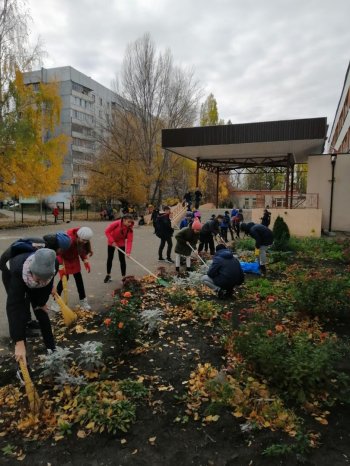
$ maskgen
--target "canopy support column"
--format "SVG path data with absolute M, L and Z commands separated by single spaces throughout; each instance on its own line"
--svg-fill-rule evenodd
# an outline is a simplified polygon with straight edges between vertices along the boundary
M 295 165 L 296 164 L 292 163 L 291 168 L 291 177 L 290 196 L 290 209 L 293 209 L 293 203 L 294 185 L 294 173 Z
M 217 167 L 216 178 L 216 207 L 218 210 L 219 206 L 219 167 Z
M 199 159 L 197 156 L 196 165 L 196 187 L 199 187 L 199 167 L 200 169 L 199 164 Z

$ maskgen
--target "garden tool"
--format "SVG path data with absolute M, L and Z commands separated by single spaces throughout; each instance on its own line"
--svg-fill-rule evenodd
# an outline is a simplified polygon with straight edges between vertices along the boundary
M 159 284 L 165 287 L 169 287 L 169 283 L 165 280 L 157 276 L 134 258 L 130 255 L 126 257 L 128 257 L 134 262 L 142 268 L 152 276 L 156 279 Z M 116 249 L 125 255 L 126 255 L 126 252 L 118 247 L 116 245 Z
M 223 244 L 227 249 L 228 247 L 228 245 L 220 235 L 218 235 L 219 237 L 219 241 L 218 241 L 216 236 L 215 238 L 218 244 Z
M 25 390 L 28 398 L 30 410 L 33 415 L 39 414 L 41 403 L 40 398 L 38 394 L 30 377 L 27 367 L 22 359 L 20 359 L 19 364 L 23 378 L 25 386 Z
M 65 304 L 68 304 L 68 282 L 67 275 L 63 275 L 62 279 L 63 293 L 63 299 Z M 65 264 L 63 260 L 63 266 L 65 270 Z
M 199 254 L 191 245 L 189 242 L 186 242 L 186 243 L 195 254 L 206 267 L 208 267 L 208 265 L 206 263 Z
M 57 294 L 59 293 L 55 293 L 54 296 L 55 300 L 59 306 L 62 312 L 63 317 L 65 325 L 68 327 L 72 325 L 77 319 L 77 314 L 70 309 L 65 303 L 63 299 Z

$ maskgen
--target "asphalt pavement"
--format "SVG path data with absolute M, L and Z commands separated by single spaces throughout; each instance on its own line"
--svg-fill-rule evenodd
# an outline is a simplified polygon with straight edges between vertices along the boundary
M 86 273 L 82 263 L 82 273 L 88 300 L 94 312 L 101 312 L 112 303 L 112 291 L 122 285 L 118 256 L 115 254 L 111 276 L 113 280 L 105 285 L 103 281 L 106 274 L 107 248 L 107 240 L 104 233 L 105 229 L 110 222 L 106 221 L 93 222 L 85 221 L 62 223 L 39 227 L 0 230 L 0 254 L 15 240 L 22 237 L 38 237 L 61 230 L 65 231 L 71 228 L 81 226 L 88 226 L 95 232 L 92 241 L 93 255 L 90 260 L 91 274 Z M 160 240 L 154 235 L 152 226 L 135 226 L 133 246 L 131 255 L 155 274 L 160 264 L 158 260 L 158 248 Z M 8 339 L 8 324 L 6 314 L 6 292 L 1 282 L 0 287 L 0 337 L 3 343 Z M 72 276 L 68 283 L 69 297 L 69 306 L 74 307 L 79 301 L 74 279 Z M 127 259 L 127 275 L 133 275 L 139 278 L 148 274 L 130 259 Z M 161 265 L 175 271 L 175 265 L 161 263 Z M 55 284 L 58 284 L 58 275 L 55 279 Z

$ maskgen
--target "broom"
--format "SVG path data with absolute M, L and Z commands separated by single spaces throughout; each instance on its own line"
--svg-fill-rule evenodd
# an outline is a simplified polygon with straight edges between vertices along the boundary
M 152 276 L 156 279 L 159 284 L 165 287 L 169 287 L 169 283 L 165 280 L 157 276 L 142 264 L 130 255 L 128 257 L 134 262 L 142 268 Z M 116 246 L 116 249 L 125 255 L 126 255 L 126 252 Z
M 30 377 L 27 367 L 22 359 L 20 359 L 19 364 L 22 374 L 25 385 L 25 390 L 28 398 L 30 410 L 33 415 L 37 415 L 39 413 L 41 404 L 40 398 L 38 394 Z
M 199 258 L 203 265 L 206 265 L 204 266 L 209 267 L 197 251 L 193 248 L 189 242 L 186 242 L 186 243 L 190 248 L 195 255 Z
M 68 327 L 72 325 L 77 319 L 77 314 L 70 309 L 65 303 L 63 299 L 57 294 L 59 293 L 55 293 L 54 296 L 55 300 L 58 304 L 62 312 L 63 317 L 65 325 Z
M 62 278 L 63 294 L 63 299 L 65 304 L 68 304 L 68 282 L 66 274 L 65 276 L 64 274 Z M 65 271 L 65 264 L 63 260 L 63 265 Z

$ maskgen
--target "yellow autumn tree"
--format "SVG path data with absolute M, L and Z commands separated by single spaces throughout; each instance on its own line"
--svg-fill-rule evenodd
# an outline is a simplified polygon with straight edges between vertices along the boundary
M 41 196 L 50 194 L 56 191 L 59 187 L 63 158 L 67 151 L 68 137 L 64 135 L 54 136 L 55 125 L 59 122 L 61 106 L 61 100 L 57 91 L 56 83 L 40 84 L 38 90 L 34 90 L 32 86 L 25 85 L 22 74 L 17 70 L 15 80 L 9 84 L 9 107 L 1 134 L 2 145 L 0 170 L 1 190 L 5 195 L 17 197 Z

